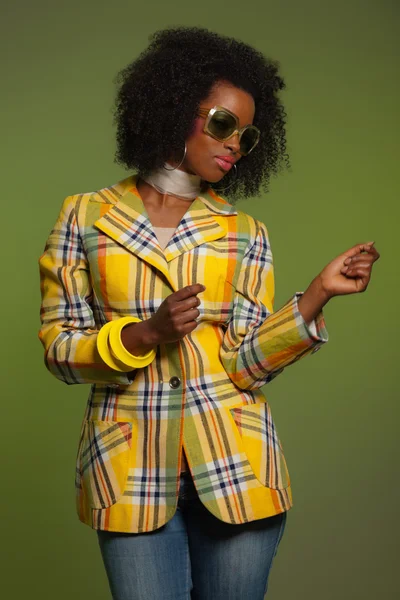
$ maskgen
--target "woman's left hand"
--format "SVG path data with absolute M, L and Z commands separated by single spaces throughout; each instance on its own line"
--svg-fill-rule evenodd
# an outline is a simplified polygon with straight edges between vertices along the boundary
M 379 259 L 380 255 L 374 246 L 374 242 L 370 242 L 365 244 L 358 244 L 337 257 L 328 264 L 321 272 L 318 277 L 321 286 L 328 298 L 335 296 L 363 292 L 367 289 L 371 276 L 372 267 L 374 262 Z

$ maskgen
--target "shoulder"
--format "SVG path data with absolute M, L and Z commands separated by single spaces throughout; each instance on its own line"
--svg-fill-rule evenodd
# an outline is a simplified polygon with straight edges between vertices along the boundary
M 136 176 L 132 175 L 112 185 L 104 187 L 94 191 L 83 192 L 72 194 L 66 197 L 63 204 L 76 209 L 79 209 L 92 203 L 103 204 L 116 204 L 128 190 L 134 187 L 135 177 Z
M 235 220 L 235 229 L 239 235 L 249 237 L 249 243 L 253 243 L 260 237 L 268 241 L 268 233 L 266 225 L 263 222 L 244 211 L 231 204 L 221 196 L 216 194 L 213 190 L 208 190 L 205 198 L 208 204 L 212 204 L 211 208 L 219 212 L 224 213 L 229 220 Z
M 244 223 L 249 232 L 251 238 L 254 242 L 259 236 L 263 237 L 264 236 L 268 238 L 268 233 L 266 225 L 261 221 L 243 211 L 238 211 L 238 216 L 241 223 Z
M 61 209 L 58 216 L 58 222 L 70 223 L 71 226 L 77 225 L 79 228 L 84 225 L 95 221 L 120 200 L 125 193 L 133 187 L 134 176 L 130 176 L 112 185 L 104 187 L 94 191 L 80 192 L 66 196 L 62 202 Z

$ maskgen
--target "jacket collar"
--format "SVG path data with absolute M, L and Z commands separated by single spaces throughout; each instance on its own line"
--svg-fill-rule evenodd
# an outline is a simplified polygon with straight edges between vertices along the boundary
M 131 252 L 163 273 L 171 285 L 168 263 L 179 255 L 205 243 L 219 239 L 225 236 L 227 231 L 224 225 L 224 217 L 236 215 L 234 207 L 218 196 L 210 189 L 192 202 L 164 251 L 160 247 L 142 200 L 135 185 L 139 176 L 135 175 L 127 178 L 114 186 L 100 191 L 95 199 L 109 204 L 109 208 L 93 225 Z

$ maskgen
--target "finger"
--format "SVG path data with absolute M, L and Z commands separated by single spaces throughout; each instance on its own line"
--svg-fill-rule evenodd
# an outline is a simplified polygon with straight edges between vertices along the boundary
M 367 253 L 363 253 L 353 257 L 349 257 L 343 261 L 344 266 L 350 267 L 356 264 L 363 265 L 372 265 L 380 257 L 379 252 L 375 248 L 371 248 Z
M 181 301 L 198 294 L 204 291 L 206 288 L 204 285 L 200 284 L 194 284 L 190 285 L 183 288 L 174 293 L 175 300 Z
M 177 339 L 181 339 L 185 337 L 186 335 L 190 333 L 198 326 L 198 322 L 194 320 L 193 320 L 186 323 L 181 323 L 177 329 L 176 329 L 174 337 L 178 336 L 177 337 Z
M 344 260 L 360 254 L 360 253 L 365 251 L 365 252 L 369 250 L 374 242 L 367 242 L 369 243 L 365 243 L 357 244 L 343 253 L 344 254 L 340 255 Z
M 200 324 L 196 321 L 192 321 L 186 324 L 185 325 L 183 331 L 184 332 L 184 336 L 192 332 Z
M 195 308 L 201 304 L 201 300 L 196 296 L 192 296 L 176 303 L 176 309 L 179 313 L 187 311 L 192 309 Z
M 364 274 L 368 273 L 369 278 L 371 275 L 371 269 L 369 268 L 360 268 L 348 269 L 347 267 L 343 267 L 345 268 L 341 269 L 341 274 L 346 276 L 350 276 L 353 277 L 355 273 L 364 273 Z
M 347 259 L 344 262 L 345 267 L 349 267 L 348 268 L 356 266 L 368 267 L 372 265 L 373 263 L 373 259 L 374 258 L 369 255 L 362 254 L 355 257 Z
M 180 314 L 177 323 L 179 325 L 190 323 L 191 321 L 195 321 L 200 315 L 200 311 L 196 308 L 192 308 L 192 309 L 186 311 Z
M 367 245 L 364 252 L 367 253 L 362 255 L 365 257 L 372 258 L 373 262 L 374 262 L 379 259 L 380 255 L 376 248 L 374 246 L 375 242 L 373 242 Z
M 350 269 L 343 274 L 347 277 L 354 278 L 363 278 L 361 279 L 367 278 L 369 279 L 371 274 L 371 270 L 357 267 L 358 268 Z
M 374 262 L 380 258 L 380 254 L 375 247 L 371 246 L 368 250 L 368 255 L 373 257 Z

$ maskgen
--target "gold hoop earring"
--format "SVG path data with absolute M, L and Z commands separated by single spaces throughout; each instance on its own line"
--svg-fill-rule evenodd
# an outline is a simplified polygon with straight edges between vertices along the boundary
M 233 167 L 235 170 L 235 175 L 233 181 L 227 186 L 223 188 L 214 188 L 217 192 L 221 192 L 225 191 L 231 187 L 237 181 L 238 177 L 238 169 L 236 164 L 234 164 Z
M 186 142 L 185 141 L 185 145 L 183 157 L 181 161 L 176 167 L 170 168 L 169 168 L 164 165 L 164 167 L 163 168 L 168 171 L 173 171 L 179 168 L 182 164 L 186 156 L 187 150 Z

